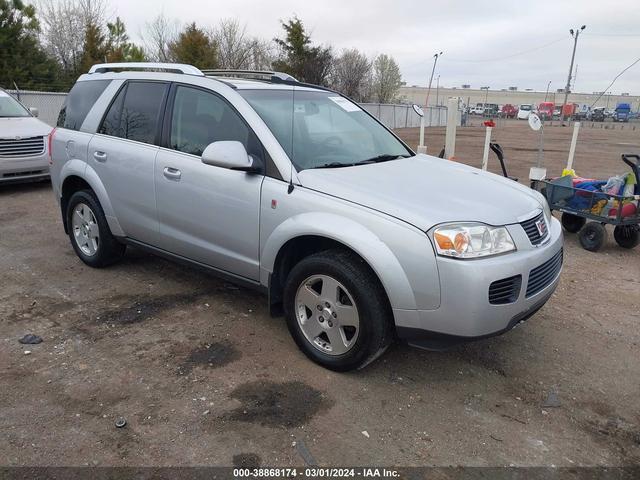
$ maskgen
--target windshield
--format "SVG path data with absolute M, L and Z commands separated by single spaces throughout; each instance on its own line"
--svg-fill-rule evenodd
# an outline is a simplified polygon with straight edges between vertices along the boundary
M 3 91 L 0 91 L 0 117 L 29 117 L 30 113 L 17 101 L 7 93 Z
M 526 111 L 532 110 L 531 109 L 531 105 L 521 105 L 520 108 L 521 110 Z
M 238 91 L 259 114 L 290 158 L 298 171 L 313 168 L 331 168 L 391 160 L 401 157 L 408 157 L 413 155 L 401 142 L 357 105 L 333 92 L 300 90 L 242 90 Z

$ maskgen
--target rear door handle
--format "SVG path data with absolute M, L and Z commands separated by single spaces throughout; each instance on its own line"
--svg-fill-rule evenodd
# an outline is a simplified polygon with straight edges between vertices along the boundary
M 171 167 L 165 167 L 163 171 L 164 176 L 167 178 L 171 180 L 179 180 L 181 177 L 181 171 L 175 168 Z
M 93 154 L 94 158 L 98 161 L 101 162 L 105 162 L 107 159 L 107 155 L 105 152 L 101 151 L 95 151 Z

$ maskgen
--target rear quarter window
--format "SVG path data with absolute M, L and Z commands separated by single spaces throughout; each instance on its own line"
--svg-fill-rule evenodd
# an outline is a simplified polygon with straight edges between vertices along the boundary
M 74 130 L 79 130 L 89 112 L 97 100 L 104 91 L 110 82 L 110 80 L 91 80 L 76 83 L 69 93 L 58 117 L 57 126 L 63 128 Z

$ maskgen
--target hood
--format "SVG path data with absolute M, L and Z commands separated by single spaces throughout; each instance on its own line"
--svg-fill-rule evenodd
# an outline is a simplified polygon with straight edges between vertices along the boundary
M 0 117 L 0 138 L 11 138 L 20 137 L 24 138 L 49 135 L 53 128 L 34 117 Z
M 380 163 L 349 167 L 305 170 L 298 173 L 298 178 L 304 187 L 318 191 L 377 210 L 405 221 L 425 231 L 437 224 L 456 221 L 472 221 L 495 225 L 505 225 L 520 222 L 523 216 L 543 207 L 538 193 L 512 180 L 452 161 L 425 155 L 418 155 L 413 157 Z

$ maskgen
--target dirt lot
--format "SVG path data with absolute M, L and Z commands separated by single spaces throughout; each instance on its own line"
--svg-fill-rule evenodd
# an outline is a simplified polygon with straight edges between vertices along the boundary
M 65 237 L 49 184 L 2 187 L 0 193 L 0 465 L 302 465 L 316 462 L 321 465 L 631 465 L 640 462 L 640 248 L 626 252 L 612 242 L 599 254 L 582 251 L 574 236 L 567 236 L 565 269 L 559 289 L 547 305 L 526 324 L 503 336 L 434 354 L 398 345 L 362 372 L 335 374 L 312 364 L 295 348 L 282 319 L 269 318 L 264 297 L 201 273 L 130 249 L 122 263 L 104 270 L 91 270 L 79 261 Z M 581 136 L 575 168 L 586 175 L 604 176 L 625 170 L 617 155 L 628 150 L 640 151 L 640 131 L 585 129 Z M 536 136 L 523 123 L 512 122 L 496 130 L 495 138 L 504 145 L 513 174 L 524 178 L 535 157 Z M 558 171 L 564 162 L 570 139 L 569 128 L 553 127 L 546 132 L 546 165 Z M 459 129 L 458 159 L 479 166 L 484 132 L 480 127 Z M 36 333 L 45 339 L 40 345 L 24 346 L 16 341 L 26 333 Z M 430 145 L 443 145 L 443 131 L 435 129 L 426 134 Z M 556 391 L 560 406 L 543 407 L 549 391 Z M 399 132 L 415 145 L 416 131 Z M 119 416 L 128 420 L 125 429 L 113 426 Z

